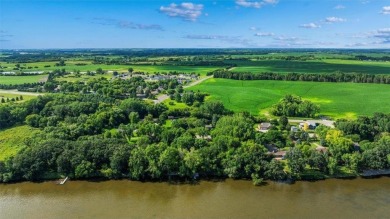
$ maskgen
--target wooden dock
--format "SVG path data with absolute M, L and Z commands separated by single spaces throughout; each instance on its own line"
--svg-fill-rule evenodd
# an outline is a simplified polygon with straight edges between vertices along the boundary
M 68 179 L 68 177 L 67 177 L 58 184 L 60 185 L 64 185 Z

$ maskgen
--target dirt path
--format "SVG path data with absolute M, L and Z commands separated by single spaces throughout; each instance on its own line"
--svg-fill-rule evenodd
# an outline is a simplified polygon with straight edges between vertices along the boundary
M 154 104 L 156 104 L 160 103 L 169 98 L 169 96 L 165 94 L 164 94 L 157 96 L 157 100 L 153 100 Z
M 207 80 L 213 77 L 214 76 L 207 76 L 207 77 L 200 79 L 190 83 L 189 85 L 185 86 L 182 87 L 184 88 L 188 88 L 194 86 L 203 82 L 206 80 Z
M 204 78 L 202 78 L 193 82 L 186 86 L 183 86 L 183 88 L 188 88 L 199 84 L 213 77 L 214 76 L 208 76 Z M 153 100 L 154 103 L 156 104 L 161 103 L 167 99 L 169 98 L 169 96 L 165 94 L 160 94 L 162 95 L 157 96 L 157 100 Z
M 0 93 L 7 94 L 23 95 L 30 96 L 36 96 L 45 95 L 42 93 L 38 93 L 28 92 L 24 92 L 16 90 L 17 89 L 11 90 L 6 90 L 0 89 Z

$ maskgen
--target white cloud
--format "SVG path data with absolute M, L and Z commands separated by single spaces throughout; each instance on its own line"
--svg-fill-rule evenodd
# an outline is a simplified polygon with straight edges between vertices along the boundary
M 266 0 L 260 1 L 242 0 L 235 0 L 236 4 L 239 6 L 250 8 L 261 8 L 262 6 L 269 5 L 274 5 L 278 3 L 278 0 Z
M 183 38 L 194 40 L 215 40 L 231 44 L 235 45 L 248 46 L 254 46 L 254 45 L 250 40 L 242 38 L 243 37 L 237 36 L 218 35 L 185 35 L 187 36 L 183 36 Z
M 303 24 L 298 27 L 310 29 L 320 28 L 321 26 L 317 24 L 313 23 L 309 23 L 307 24 Z
M 390 44 L 390 28 L 383 28 L 378 30 L 373 33 L 373 37 L 380 39 L 382 42 L 383 43 Z
M 176 17 L 181 18 L 188 21 L 195 21 L 199 18 L 198 17 L 202 15 L 203 5 L 201 4 L 194 4 L 189 2 L 185 2 L 178 5 L 174 3 L 172 3 L 168 6 L 161 6 L 159 10 L 160 10 L 160 12 L 165 14 L 171 17 Z
M 384 6 L 382 9 L 381 13 L 386 15 L 390 15 L 390 6 Z
M 334 7 L 334 9 L 339 10 L 341 10 L 347 8 L 343 5 L 338 5 Z
M 273 33 L 260 32 L 258 33 L 257 33 L 253 36 L 264 37 L 270 37 L 276 35 Z
M 357 46 L 364 47 L 383 47 L 386 45 L 390 45 L 390 28 L 383 28 L 381 29 L 380 29 L 368 32 L 362 33 L 357 34 L 352 36 L 351 38 L 365 40 L 362 42 L 354 42 L 345 46 L 350 47 Z
M 335 17 L 327 17 L 325 20 L 325 22 L 330 23 L 345 22 L 346 20 L 346 19 Z
M 273 38 L 275 40 L 287 42 L 296 42 L 301 40 L 300 38 L 296 37 L 290 37 L 282 36 L 278 36 Z
M 130 21 L 124 20 L 120 20 L 111 18 L 97 17 L 98 18 L 93 18 L 93 19 L 92 23 L 101 25 L 106 26 L 114 26 L 118 28 L 127 29 L 147 30 L 157 30 L 161 31 L 165 30 L 162 27 L 162 26 L 155 24 L 145 24 L 137 23 Z

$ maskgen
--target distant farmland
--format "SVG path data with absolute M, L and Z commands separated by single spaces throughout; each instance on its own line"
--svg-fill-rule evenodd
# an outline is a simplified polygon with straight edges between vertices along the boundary
M 331 59 L 323 59 L 325 60 L 301 61 L 270 60 L 250 61 L 234 61 L 234 63 L 238 65 L 233 70 L 237 72 L 246 72 L 259 73 L 264 72 L 287 73 L 333 73 L 337 72 L 350 73 L 381 74 L 390 74 L 390 62 L 381 62 L 359 61 L 353 60 Z
M 47 75 L 30 75 L 26 76 L 0 76 L 0 84 L 4 84 L 8 85 L 13 84 L 34 83 L 40 82 L 42 80 L 46 77 L 47 77 Z
M 256 115 L 260 113 L 267 113 L 268 109 L 286 94 L 295 94 L 319 104 L 321 108 L 321 114 L 325 114 L 338 118 L 354 118 L 358 115 L 371 115 L 375 112 L 381 112 L 390 113 L 390 105 L 385 103 L 390 95 L 390 86 L 382 84 L 366 84 L 344 83 L 301 82 L 281 81 L 241 81 L 225 79 L 215 79 L 213 78 L 191 88 L 189 90 L 199 90 L 211 94 L 210 99 L 220 100 L 224 103 L 226 107 L 235 111 L 248 111 Z

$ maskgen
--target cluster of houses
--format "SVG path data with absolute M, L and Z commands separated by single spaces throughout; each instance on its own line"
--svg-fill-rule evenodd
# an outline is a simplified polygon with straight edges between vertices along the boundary
M 300 130 L 304 130 L 304 131 L 308 130 L 312 130 L 316 129 L 316 128 L 318 124 L 313 121 L 307 121 L 299 123 L 299 126 L 291 126 L 290 131 L 293 132 L 297 132 Z M 260 123 L 257 130 L 264 133 L 268 132 L 272 127 L 272 124 L 268 122 L 263 122 L 265 123 Z
M 154 81 L 172 80 L 174 79 L 178 81 L 179 84 L 186 84 L 199 79 L 199 76 L 195 74 L 177 74 L 179 75 L 173 74 L 145 74 L 137 72 L 133 73 L 129 73 L 119 74 L 115 76 L 113 76 L 114 80 L 116 78 L 120 78 L 125 80 L 134 77 L 140 77 L 144 79 L 145 81 L 156 82 Z
M 319 124 L 313 121 L 303 121 L 298 124 L 298 126 L 291 126 L 290 131 L 293 132 L 297 132 L 301 130 L 305 131 L 310 130 L 315 130 L 316 128 Z M 276 147 L 274 145 L 270 144 L 271 145 L 266 145 L 266 147 L 268 151 L 268 153 L 272 154 L 276 160 L 282 160 L 284 159 L 287 152 L 287 151 L 280 150 Z M 271 129 L 273 125 L 268 122 L 264 122 L 259 124 L 257 130 L 260 132 L 266 133 L 267 132 Z M 320 145 L 316 146 L 316 150 L 321 152 L 326 153 L 328 149 L 327 148 Z M 309 133 L 309 138 L 314 138 L 316 134 L 312 133 Z

